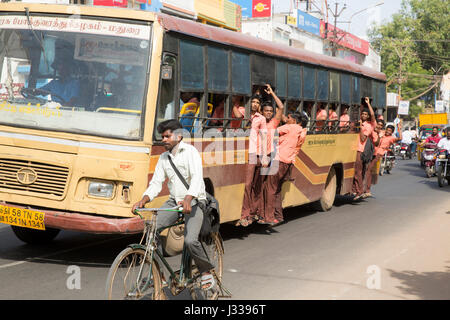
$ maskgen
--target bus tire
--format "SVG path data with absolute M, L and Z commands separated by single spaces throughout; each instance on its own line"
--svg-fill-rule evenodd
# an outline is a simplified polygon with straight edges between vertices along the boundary
M 15 226 L 11 226 L 13 231 L 17 238 L 26 243 L 31 244 L 45 244 L 50 242 L 57 236 L 61 229 L 47 228 L 44 230 L 40 230 L 21 227 Z
M 336 172 L 334 167 L 332 167 L 328 175 L 323 193 L 321 197 L 317 202 L 318 210 L 324 212 L 329 211 L 332 207 L 333 206 L 336 195 L 337 185 L 337 179 Z
M 179 225 L 181 226 L 177 226 L 169 228 L 166 236 L 161 238 L 162 244 L 163 252 L 165 256 L 174 256 L 181 253 L 183 248 L 184 240 L 184 225 Z

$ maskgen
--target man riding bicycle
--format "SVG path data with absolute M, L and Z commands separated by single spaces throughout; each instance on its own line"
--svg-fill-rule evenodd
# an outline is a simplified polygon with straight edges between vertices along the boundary
M 173 119 L 164 121 L 158 125 L 157 130 L 162 136 L 164 146 L 167 151 L 161 154 L 156 166 L 155 171 L 147 189 L 144 193 L 142 199 L 135 204 L 132 209 L 133 214 L 137 208 L 143 208 L 147 202 L 151 202 L 160 192 L 164 182 L 168 177 L 168 187 L 170 195 L 169 199 L 165 202 L 161 208 L 170 208 L 180 205 L 183 207 L 183 214 L 185 214 L 185 221 L 184 242 L 190 254 L 202 275 L 201 279 L 202 288 L 207 290 L 213 288 L 215 284 L 214 278 L 210 271 L 214 268 L 204 251 L 199 240 L 199 235 L 203 220 L 204 214 L 198 203 L 206 200 L 206 195 L 203 177 L 202 160 L 200 155 L 196 148 L 182 141 L 182 126 L 179 121 Z M 156 224 L 156 229 L 164 228 L 175 223 L 178 218 L 178 213 L 169 211 L 160 211 L 157 217 Z M 173 168 L 170 159 L 189 185 L 189 190 L 185 187 Z M 158 250 L 162 251 L 160 244 Z

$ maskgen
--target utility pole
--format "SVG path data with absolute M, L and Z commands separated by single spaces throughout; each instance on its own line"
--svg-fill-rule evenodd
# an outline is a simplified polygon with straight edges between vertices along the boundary
M 338 21 L 337 20 L 343 11 L 347 8 L 345 2 L 344 5 L 338 13 L 338 7 L 339 5 L 336 1 L 335 6 L 335 12 L 331 11 L 329 6 L 327 6 L 327 12 L 329 9 L 334 18 L 334 28 L 332 32 L 333 35 L 331 41 L 330 40 L 331 50 L 332 56 L 335 57 L 336 56 L 338 43 L 342 37 L 338 39 L 338 34 L 337 25 Z M 326 22 L 325 34 L 325 38 L 328 39 L 329 30 L 328 23 L 328 18 Z

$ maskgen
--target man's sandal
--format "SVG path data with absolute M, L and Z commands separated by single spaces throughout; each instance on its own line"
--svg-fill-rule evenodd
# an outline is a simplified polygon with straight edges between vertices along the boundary
M 214 277 L 211 273 L 206 273 L 208 274 L 203 274 L 201 277 L 201 288 L 204 290 L 209 290 L 215 287 L 216 283 Z

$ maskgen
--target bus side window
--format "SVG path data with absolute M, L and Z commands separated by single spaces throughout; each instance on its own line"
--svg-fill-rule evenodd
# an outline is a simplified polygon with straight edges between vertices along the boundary
M 155 134 L 158 140 L 162 137 L 160 135 L 156 130 L 158 124 L 166 120 L 175 118 L 176 111 L 175 98 L 176 69 L 176 57 L 172 55 L 165 55 L 163 59 L 163 64 L 161 70 L 161 82 L 159 96 L 159 106 L 157 110 L 156 120 L 155 127 Z

